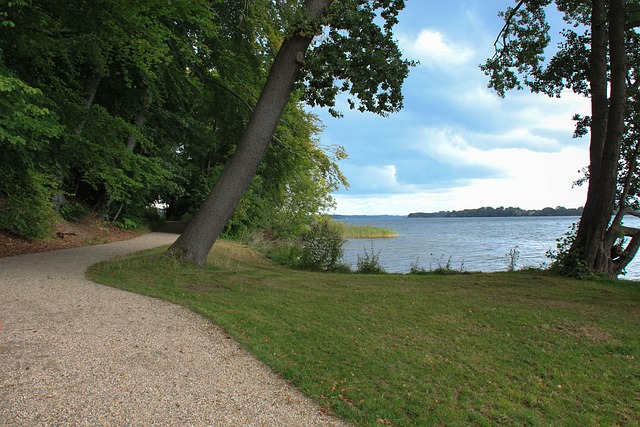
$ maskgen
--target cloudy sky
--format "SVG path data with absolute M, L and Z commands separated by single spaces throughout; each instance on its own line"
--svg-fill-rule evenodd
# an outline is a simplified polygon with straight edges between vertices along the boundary
M 326 111 L 316 110 L 326 128 L 322 136 L 322 145 L 337 144 L 345 147 L 350 157 L 340 165 L 352 186 L 335 194 L 338 214 L 380 214 L 405 215 L 411 212 L 426 212 L 494 206 L 511 206 L 538 210 L 548 206 L 578 207 L 584 204 L 587 188 L 572 188 L 572 183 L 581 177 L 578 170 L 588 165 L 588 138 L 573 139 L 573 113 L 589 114 L 589 101 L 568 92 L 559 100 L 523 91 L 508 93 L 506 99 L 501 99 L 487 87 L 487 78 L 477 66 L 493 53 L 493 43 L 503 23 L 496 13 L 513 4 L 514 0 L 451 0 L 444 2 L 432 0 L 408 0 L 395 33 L 405 57 L 421 61 L 412 71 L 404 86 L 405 109 L 387 118 L 350 111 L 342 104 L 343 119 L 334 119 Z

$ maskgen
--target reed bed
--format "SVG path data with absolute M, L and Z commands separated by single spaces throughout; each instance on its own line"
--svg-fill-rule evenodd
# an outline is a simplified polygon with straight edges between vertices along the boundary
M 342 222 L 333 222 L 332 225 L 342 238 L 348 239 L 365 238 L 371 239 L 374 238 L 394 238 L 398 236 L 398 233 L 393 230 L 387 228 L 374 226 L 362 225 L 348 225 Z

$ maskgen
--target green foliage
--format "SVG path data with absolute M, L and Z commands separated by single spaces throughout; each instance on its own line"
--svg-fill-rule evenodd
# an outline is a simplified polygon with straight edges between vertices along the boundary
M 368 252 L 365 247 L 362 255 L 358 254 L 357 257 L 357 272 L 365 274 L 384 274 L 385 272 L 384 268 L 381 266 L 379 261 L 380 257 L 380 251 L 374 252 L 373 245 L 371 248 L 371 252 Z
M 0 67 L 0 112 L 0 143 L 16 146 L 28 146 L 27 149 L 40 149 L 46 139 L 60 135 L 61 127 L 57 122 L 55 117 L 50 110 L 42 105 L 47 102 L 41 90 L 31 87 L 20 79 L 6 75 Z
M 0 184 L 0 229 L 7 229 L 25 237 L 41 239 L 50 235 L 55 216 L 51 203 L 51 198 L 54 191 L 54 183 L 47 175 L 31 170 L 27 170 L 25 175 L 21 176 L 2 174 L 6 180 Z
M 339 234 L 345 239 L 358 238 L 390 238 L 397 237 L 398 233 L 390 229 L 382 227 L 361 225 L 348 225 L 339 221 L 334 221 L 334 226 Z
M 443 253 L 441 256 L 436 258 L 435 261 L 436 267 L 430 266 L 430 272 L 440 275 L 455 275 L 460 274 L 465 272 L 464 261 L 462 261 L 459 269 L 457 270 L 453 268 L 452 261 L 452 255 L 445 259 L 445 255 Z M 433 254 L 430 255 L 433 256 Z
M 299 242 L 293 241 L 287 241 L 275 239 L 264 239 L 259 243 L 254 240 L 251 241 L 251 246 L 267 256 L 271 260 L 279 265 L 280 265 L 292 268 L 301 268 L 301 262 L 300 264 L 302 248 Z
M 147 207 L 159 201 L 168 205 L 167 217 L 177 219 L 195 213 L 234 151 L 281 43 L 292 32 L 304 25 L 296 2 L 253 2 L 249 8 L 242 2 L 216 2 L 214 7 L 206 0 L 178 0 L 170 2 L 89 2 L 78 0 L 14 0 L 0 11 L 0 144 L 4 154 L 0 162 L 0 196 L 6 201 L 5 189 L 8 175 L 48 177 L 49 186 L 42 199 L 53 193 L 74 194 L 79 201 L 113 221 L 143 221 Z M 302 102 L 333 107 L 337 92 L 348 91 L 351 107 L 387 115 L 402 106 L 401 85 L 412 63 L 404 60 L 391 32 L 404 2 L 397 0 L 378 2 L 351 0 L 334 4 L 324 22 L 310 24 L 309 29 L 332 28 L 312 46 L 300 84 L 294 92 L 257 177 L 224 234 L 237 237 L 263 227 L 285 239 L 293 239 L 305 231 L 315 214 L 329 210 L 334 204 L 332 194 L 347 183 L 337 164 L 347 156 L 342 147 L 322 147 L 319 138 L 322 126 L 317 117 L 305 111 Z M 341 88 L 334 88 L 332 83 L 340 81 Z
M 80 203 L 70 203 L 64 205 L 60 207 L 59 212 L 60 216 L 65 220 L 75 222 L 79 221 L 89 215 L 89 211 Z
M 137 221 L 133 219 L 129 218 L 124 218 L 115 222 L 115 225 L 125 230 L 139 230 L 143 228 L 145 224 L 140 220 Z
M 320 219 L 309 226 L 309 230 L 300 237 L 300 244 L 301 248 L 300 259 L 300 263 L 301 267 L 314 270 L 332 270 L 338 268 L 343 255 L 343 240 L 338 233 L 331 228 L 329 219 Z
M 313 47 L 305 63 L 305 81 L 306 85 L 305 100 L 312 105 L 328 106 L 331 113 L 336 117 L 341 114 L 334 109 L 336 95 L 341 92 L 348 93 L 347 101 L 350 108 L 385 115 L 402 109 L 403 97 L 401 91 L 402 84 L 414 62 L 402 59 L 402 54 L 394 38 L 392 30 L 397 21 L 397 15 L 404 7 L 404 0 L 392 0 L 383 2 L 364 0 L 344 0 L 333 2 L 325 21 L 326 29 L 323 33 L 322 41 Z
M 548 250 L 546 256 L 552 261 L 550 270 L 561 275 L 583 279 L 593 278 L 594 274 L 589 270 L 585 264 L 583 254 L 580 252 L 570 250 L 575 240 L 578 224 L 574 223 L 563 237 L 557 238 L 556 251 Z
M 55 115 L 45 106 L 50 103 L 41 91 L 28 85 L 20 79 L 10 76 L 0 64 L 0 150 L 2 154 L 0 158 L 0 229 L 11 230 L 26 237 L 39 238 L 45 237 L 51 232 L 54 215 L 51 208 L 51 198 L 56 189 L 56 185 L 52 178 L 54 167 L 48 160 L 51 139 L 57 137 L 62 129 Z

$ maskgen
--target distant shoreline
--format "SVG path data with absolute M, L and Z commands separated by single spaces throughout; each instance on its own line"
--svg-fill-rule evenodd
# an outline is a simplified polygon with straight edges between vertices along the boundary
M 510 207 L 506 208 L 502 207 L 495 208 L 489 207 L 484 207 L 476 209 L 468 209 L 457 211 L 444 211 L 427 213 L 421 212 L 411 213 L 406 217 L 411 218 L 453 218 L 476 217 L 543 217 L 566 216 L 581 216 L 583 209 L 582 207 L 576 208 L 567 208 L 559 206 L 555 208 L 547 207 L 540 210 L 527 210 L 519 208 Z

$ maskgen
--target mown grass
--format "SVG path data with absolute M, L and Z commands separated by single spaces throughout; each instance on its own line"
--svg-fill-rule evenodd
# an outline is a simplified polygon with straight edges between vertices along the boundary
M 93 266 L 88 275 L 101 283 L 179 303 L 204 315 L 225 329 L 255 355 L 318 402 L 357 426 L 378 426 L 390 423 L 395 426 L 457 425 L 638 425 L 640 410 L 640 285 L 632 283 L 607 281 L 575 281 L 535 271 L 506 273 L 451 275 L 370 275 L 315 273 L 277 267 L 251 250 L 226 242 L 218 242 L 205 270 L 173 263 L 155 251 Z
M 332 225 L 342 238 L 393 238 L 398 236 L 398 233 L 390 229 L 382 227 L 362 225 L 349 225 L 342 222 L 337 222 L 333 221 Z

